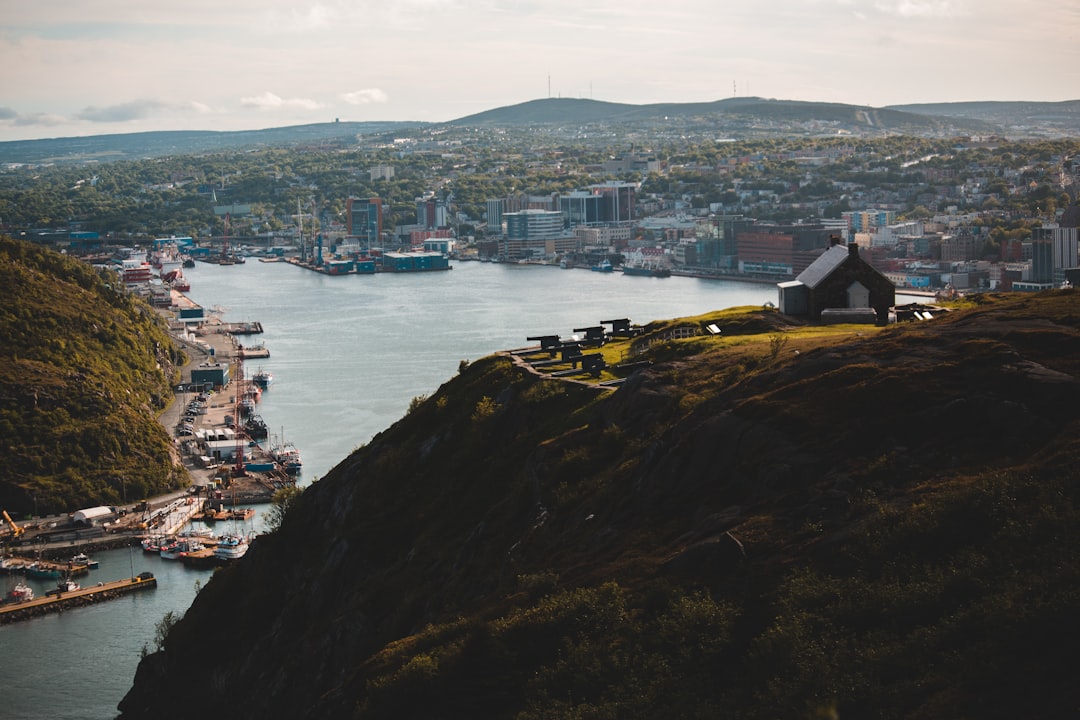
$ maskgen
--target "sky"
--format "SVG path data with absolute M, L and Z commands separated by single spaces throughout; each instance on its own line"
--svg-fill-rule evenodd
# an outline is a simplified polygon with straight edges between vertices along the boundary
M 185 0 L 0 0 L 0 141 L 166 130 L 246 130 L 334 121 L 447 121 L 482 111 L 546 97 L 573 97 L 625 103 L 702 102 L 740 96 L 881 106 L 917 103 L 994 100 L 1058 101 L 1080 99 L 1080 0 L 618 0 L 544 0 Z

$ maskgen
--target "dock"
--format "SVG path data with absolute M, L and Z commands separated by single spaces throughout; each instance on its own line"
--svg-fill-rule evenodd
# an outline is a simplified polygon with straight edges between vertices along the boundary
M 238 345 L 236 351 L 239 358 L 246 359 L 262 359 L 270 357 L 270 353 L 264 344 L 257 344 L 248 346 Z
M 243 335 L 263 333 L 263 328 L 260 322 L 255 321 L 251 322 L 236 322 L 222 323 L 219 328 L 219 332 L 234 335 Z
M 52 591 L 46 596 L 23 602 L 0 604 L 0 625 L 40 616 L 52 612 L 57 612 L 74 607 L 79 607 L 120 597 L 132 592 L 155 588 L 157 583 L 156 578 L 150 572 L 145 572 L 135 577 L 112 581 L 71 591 Z
M 58 579 L 62 577 L 74 577 L 86 575 L 89 571 L 89 567 L 86 563 L 60 562 L 43 559 L 34 559 L 18 557 L 5 558 L 3 564 L 0 568 L 0 572 L 12 574 L 24 574 L 30 577 Z

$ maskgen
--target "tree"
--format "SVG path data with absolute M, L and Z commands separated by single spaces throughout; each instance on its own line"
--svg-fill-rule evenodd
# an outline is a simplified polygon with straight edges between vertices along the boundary
M 274 492 L 271 503 L 271 507 L 267 514 L 265 520 L 268 531 L 273 532 L 280 528 L 289 509 L 300 495 L 303 491 L 294 485 L 281 488 Z

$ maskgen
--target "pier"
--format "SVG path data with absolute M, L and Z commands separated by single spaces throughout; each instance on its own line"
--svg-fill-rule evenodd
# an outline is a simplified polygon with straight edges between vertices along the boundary
M 257 344 L 248 346 L 238 345 L 236 350 L 237 356 L 243 359 L 262 359 L 270 357 L 270 353 L 264 344 Z
M 234 335 L 239 335 L 258 334 L 263 333 L 263 328 L 260 322 L 254 321 L 252 322 L 236 322 L 222 323 L 219 327 L 219 332 Z
M 144 572 L 135 577 L 112 581 L 70 591 L 55 590 L 43 597 L 27 601 L 0 605 L 0 625 L 39 616 L 47 613 L 60 611 L 73 607 L 78 607 L 116 598 L 132 592 L 155 588 L 157 580 L 150 572 Z

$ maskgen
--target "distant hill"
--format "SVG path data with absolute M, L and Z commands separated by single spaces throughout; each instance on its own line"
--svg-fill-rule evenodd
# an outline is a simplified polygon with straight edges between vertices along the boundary
M 0 506 L 16 517 L 29 516 L 35 509 L 41 513 L 68 512 L 82 507 L 120 504 L 123 500 L 136 501 L 182 487 L 188 481 L 185 469 L 171 456 L 172 442 L 155 416 L 173 397 L 170 381 L 180 357 L 160 320 L 148 305 L 121 289 L 110 287 L 109 280 L 89 265 L 32 244 L 0 236 L 0 447 L 4 460 L 0 481 Z
M 699 103 L 668 103 L 637 105 L 604 102 L 587 99 L 553 98 L 529 101 L 460 118 L 448 124 L 458 126 L 504 126 L 549 124 L 642 123 L 663 120 L 708 120 L 719 124 L 750 119 L 769 121 L 786 126 L 802 123 L 832 123 L 853 129 L 875 130 L 918 133 L 967 132 L 989 132 L 995 129 L 976 118 L 936 118 L 929 115 L 843 104 L 791 101 L 746 97 Z
M 1054 130 L 1076 134 L 1080 132 L 1080 100 L 1058 102 L 962 102 L 927 104 L 895 105 L 889 109 L 903 112 L 930 116 L 978 120 L 998 127 L 1014 129 Z
M 335 122 L 245 131 L 166 131 L 0 142 L 0 163 L 80 163 L 90 161 L 110 161 L 234 150 L 252 147 L 283 147 L 293 145 L 342 142 L 355 143 L 357 136 L 378 134 L 425 124 L 405 122 Z
M 297 497 L 277 532 L 257 538 L 244 559 L 216 573 L 168 635 L 162 650 L 145 656 L 122 706 L 122 720 L 180 720 L 211 708 L 221 717 L 506 719 L 657 718 L 1058 718 L 1075 716 L 1080 699 L 1075 676 L 1080 598 L 1080 434 L 1080 320 L 1077 290 L 983 297 L 929 321 L 888 327 L 808 327 L 775 311 L 747 307 L 647 325 L 640 337 L 603 346 L 609 362 L 631 361 L 624 384 L 609 390 L 532 375 L 503 354 L 474 362 Z M 711 326 L 722 332 L 672 340 L 673 331 Z M 199 692 L 176 693 L 178 677 Z
M 804 133 L 815 124 L 822 124 L 821 131 L 844 130 L 854 133 L 894 133 L 938 136 L 999 133 L 1023 136 L 1080 134 L 1080 100 L 1057 103 L 1015 102 L 980 102 L 890 106 L 883 108 L 842 104 L 744 97 L 694 103 L 662 103 L 639 105 L 570 98 L 545 98 L 489 110 L 440 124 L 417 122 L 337 122 L 233 132 L 195 131 L 168 131 L 0 142 L 0 163 L 79 163 L 235 150 L 254 147 L 283 147 L 310 144 L 354 144 L 359 137 L 426 127 L 514 127 L 607 124 L 636 125 L 645 128 L 660 122 L 732 133 Z

